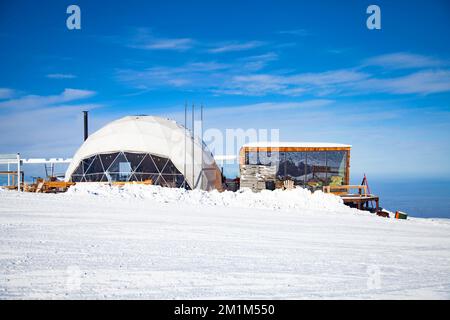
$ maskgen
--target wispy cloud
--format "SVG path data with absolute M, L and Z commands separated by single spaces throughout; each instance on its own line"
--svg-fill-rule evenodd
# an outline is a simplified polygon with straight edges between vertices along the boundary
M 332 104 L 335 102 L 333 100 L 325 99 L 315 99 L 311 100 L 302 101 L 294 102 L 268 102 L 251 104 L 243 105 L 235 105 L 223 107 L 216 107 L 208 110 L 208 116 L 215 116 L 219 117 L 225 114 L 234 114 L 238 115 L 242 113 L 270 111 L 278 111 L 290 109 L 312 109 L 324 107 Z
M 257 71 L 262 69 L 268 65 L 271 62 L 278 60 L 278 54 L 277 54 L 273 52 L 269 52 L 269 53 L 259 55 L 249 56 L 239 59 L 240 60 L 238 61 L 243 63 L 243 69 L 247 71 Z
M 327 49 L 326 52 L 331 54 L 335 54 L 337 55 L 345 53 L 349 51 L 351 49 L 347 48 L 330 48 L 332 49 Z
M 265 96 L 273 94 L 287 96 L 297 96 L 308 95 L 316 97 L 323 97 L 337 95 L 365 95 L 377 93 L 399 94 L 419 94 L 423 95 L 450 91 L 450 70 L 442 69 L 426 69 L 409 73 L 398 74 L 394 69 L 381 72 L 359 66 L 352 68 L 340 69 L 317 72 L 298 73 L 293 70 L 285 71 L 267 68 L 271 61 L 278 60 L 278 55 L 274 53 L 264 54 L 235 59 L 226 63 L 222 63 L 215 61 L 190 63 L 179 66 L 161 66 L 138 70 L 127 69 L 118 71 L 117 76 L 119 80 L 142 90 L 169 87 L 185 90 L 198 90 L 207 91 L 217 95 Z M 431 60 L 422 60 L 422 65 L 432 65 Z
M 72 74 L 54 73 L 50 74 L 47 74 L 46 77 L 52 79 L 72 79 L 76 78 L 76 76 Z
M 8 88 L 0 88 L 0 99 L 8 99 L 14 96 L 15 92 L 15 90 Z
M 117 75 L 119 80 L 130 84 L 141 89 L 156 88 L 163 86 L 168 86 L 191 90 L 195 89 L 206 90 L 216 94 L 261 96 L 271 94 L 276 94 L 292 96 L 297 96 L 308 92 L 315 93 L 319 95 L 327 90 L 336 90 L 336 86 L 352 83 L 368 78 L 367 74 L 353 70 L 337 70 L 320 73 L 286 74 L 254 73 L 264 67 L 266 63 L 277 56 L 270 55 L 255 56 L 239 60 L 229 64 L 221 64 L 216 62 L 192 63 L 177 67 L 153 67 L 142 71 L 130 70 L 120 70 Z
M 265 45 L 265 42 L 259 41 L 250 41 L 246 42 L 231 42 L 219 44 L 216 46 L 208 50 L 208 52 L 213 53 L 221 53 L 239 51 L 244 51 L 256 48 Z
M 231 77 L 227 82 L 226 80 L 221 88 L 217 88 L 214 92 L 224 94 L 242 95 L 261 96 L 271 93 L 272 94 L 279 94 L 296 95 L 288 92 L 289 87 L 286 83 L 284 76 L 273 75 L 269 74 L 253 74 L 251 75 L 239 75 Z
M 291 30 L 284 30 L 277 32 L 280 34 L 289 35 L 300 36 L 302 37 L 311 35 L 311 33 L 305 29 L 295 29 Z
M 109 41 L 119 44 L 125 43 L 127 47 L 148 50 L 156 50 L 179 51 L 196 50 L 200 53 L 207 53 L 216 54 L 234 52 L 247 51 L 267 45 L 267 42 L 255 40 L 247 41 L 226 40 L 222 41 L 204 41 L 200 39 L 196 39 L 189 37 L 175 37 L 161 36 L 157 34 L 152 30 L 148 28 L 134 28 L 131 35 L 121 38 L 116 36 L 102 37 Z
M 193 39 L 185 37 L 179 38 L 180 37 L 175 38 L 161 37 L 156 36 L 150 29 L 146 28 L 139 28 L 134 31 L 134 34 L 128 42 L 127 46 L 134 48 L 149 50 L 164 50 L 181 51 L 185 51 L 190 49 L 194 46 L 195 42 Z
M 120 81 L 125 82 L 139 89 L 145 89 L 162 87 L 167 86 L 181 88 L 200 88 L 212 85 L 218 81 L 213 78 L 221 78 L 214 75 L 221 74 L 231 66 L 224 64 L 213 62 L 198 62 L 190 63 L 177 67 L 153 67 L 142 70 L 133 70 L 129 69 L 119 70 L 117 73 L 117 77 Z
M 320 73 L 307 73 L 280 75 L 264 74 L 239 75 L 232 77 L 219 92 L 231 94 L 250 95 L 254 95 L 259 96 L 269 94 L 276 94 L 292 96 L 298 96 L 303 94 L 310 93 L 321 96 L 337 91 L 341 86 L 368 78 L 368 75 L 359 71 L 349 70 L 336 70 Z
M 189 49 L 192 48 L 193 44 L 193 40 L 189 38 L 176 38 L 174 39 L 154 39 L 150 41 L 139 46 L 140 48 L 150 50 L 171 50 L 184 51 Z
M 101 106 L 94 104 L 73 104 L 71 105 L 60 105 L 53 107 L 46 107 L 28 110 L 20 109 L 15 109 L 6 116 L 0 117 L 0 135 L 9 139 L 0 139 L 0 149 L 3 152 L 20 152 L 25 157 L 71 157 L 82 142 L 82 110 L 91 110 Z M 91 121 L 90 126 L 93 128 L 102 116 L 98 115 Z M 40 129 L 30 130 L 30 128 L 37 128 L 36 123 Z M 29 175 L 32 168 L 28 168 L 27 173 Z M 45 130 L 50 127 L 53 130 Z M 57 137 L 54 136 L 57 131 Z
M 302 84 L 310 86 L 320 86 L 337 85 L 339 84 L 357 82 L 369 78 L 369 74 L 358 71 L 350 69 L 342 69 L 340 70 L 334 70 L 325 72 L 315 73 L 306 73 L 295 75 L 289 78 L 291 83 L 298 84 Z
M 404 76 L 389 78 L 375 78 L 367 79 L 364 81 L 355 83 L 354 87 L 364 91 L 375 92 L 382 92 L 396 94 L 423 94 L 423 95 L 442 92 L 446 92 L 450 91 L 450 71 L 446 70 L 425 70 Z
M 69 73 L 50 73 L 46 75 L 47 78 L 52 79 L 75 79 L 77 76 L 73 74 Z
M 150 89 L 154 89 L 164 87 L 172 87 L 189 90 L 196 89 L 208 90 L 212 92 L 217 92 L 224 86 L 226 81 L 231 81 L 232 77 L 241 73 L 252 73 L 261 70 L 270 62 L 278 59 L 278 55 L 272 52 L 264 54 L 244 57 L 228 63 L 223 63 L 215 61 L 196 62 L 192 62 L 179 66 L 160 66 L 152 67 L 141 70 L 125 69 L 121 69 L 117 71 L 116 76 L 118 80 L 146 92 Z
M 383 55 L 376 56 L 365 60 L 363 65 L 370 66 L 378 66 L 391 69 L 406 69 L 427 68 L 438 67 L 448 65 L 445 61 L 438 59 L 434 57 L 416 54 L 401 52 L 396 53 L 392 53 Z
M 4 101 L 0 102 L 0 110 L 3 108 L 41 108 L 58 104 L 66 103 L 83 99 L 91 97 L 96 94 L 94 91 L 67 88 L 61 93 L 57 95 L 50 95 L 46 96 L 36 95 L 28 95 L 17 98 Z
M 0 149 L 4 152 L 20 152 L 26 157 L 52 157 L 71 156 L 82 141 L 82 110 L 90 110 L 102 107 L 101 104 L 84 101 L 95 95 L 94 91 L 74 89 L 66 89 L 62 92 L 54 95 L 26 95 L 0 102 L 0 135 L 9 139 L 0 139 Z M 101 116 L 96 116 L 91 125 L 95 125 Z M 40 130 L 29 130 L 38 124 Z M 55 139 L 55 132 L 59 133 Z M 53 130 L 44 130 L 51 127 Z

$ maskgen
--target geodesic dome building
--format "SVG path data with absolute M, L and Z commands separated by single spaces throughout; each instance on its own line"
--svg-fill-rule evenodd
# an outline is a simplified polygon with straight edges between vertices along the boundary
M 199 189 L 206 190 L 221 189 L 222 183 L 221 173 L 211 154 L 200 140 L 192 137 L 191 133 L 182 126 L 171 120 L 153 116 L 127 116 L 108 124 L 88 137 L 75 154 L 66 172 L 65 180 L 76 182 L 126 182 L 151 180 L 153 184 L 168 187 L 184 187 L 188 189 Z

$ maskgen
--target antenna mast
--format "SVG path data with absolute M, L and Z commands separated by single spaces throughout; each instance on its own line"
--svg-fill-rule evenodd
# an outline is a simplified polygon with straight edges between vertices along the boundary
M 186 190 L 186 172 L 187 166 L 186 168 L 187 154 L 187 103 L 185 100 L 185 104 L 184 123 L 184 129 L 185 135 L 184 140 L 184 178 L 183 185 Z
M 203 102 L 201 105 L 201 115 L 200 113 L 201 119 L 201 133 L 200 135 L 201 151 L 201 188 L 203 187 L 203 173 L 204 175 L 203 168 L 203 155 L 204 151 L 203 138 Z
M 194 111 L 195 107 L 193 103 L 192 105 L 192 189 L 194 189 L 195 185 L 195 170 L 194 159 L 195 161 L 194 152 L 194 145 L 195 139 L 194 134 L 195 136 L 194 121 Z

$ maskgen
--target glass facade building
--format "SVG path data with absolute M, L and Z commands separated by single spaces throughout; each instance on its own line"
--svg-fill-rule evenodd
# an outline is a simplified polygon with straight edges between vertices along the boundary
M 349 184 L 350 150 L 350 146 L 340 147 L 244 147 L 241 149 L 240 162 L 241 166 L 246 165 L 276 166 L 276 181 L 292 180 L 297 185 L 311 189 L 318 189 L 327 185 L 344 185 Z

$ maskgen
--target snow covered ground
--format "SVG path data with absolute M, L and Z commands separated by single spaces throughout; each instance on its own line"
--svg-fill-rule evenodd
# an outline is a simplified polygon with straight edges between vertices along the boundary
M 386 219 L 345 207 L 337 197 L 318 193 L 312 195 L 304 190 L 266 192 L 218 193 L 191 192 L 147 186 L 132 185 L 121 187 L 78 185 L 64 194 L 35 194 L 0 191 L 0 299 L 29 298 L 84 298 L 217 299 L 252 299 L 354 298 L 371 299 L 450 298 L 450 221 L 417 219 L 404 220 Z

